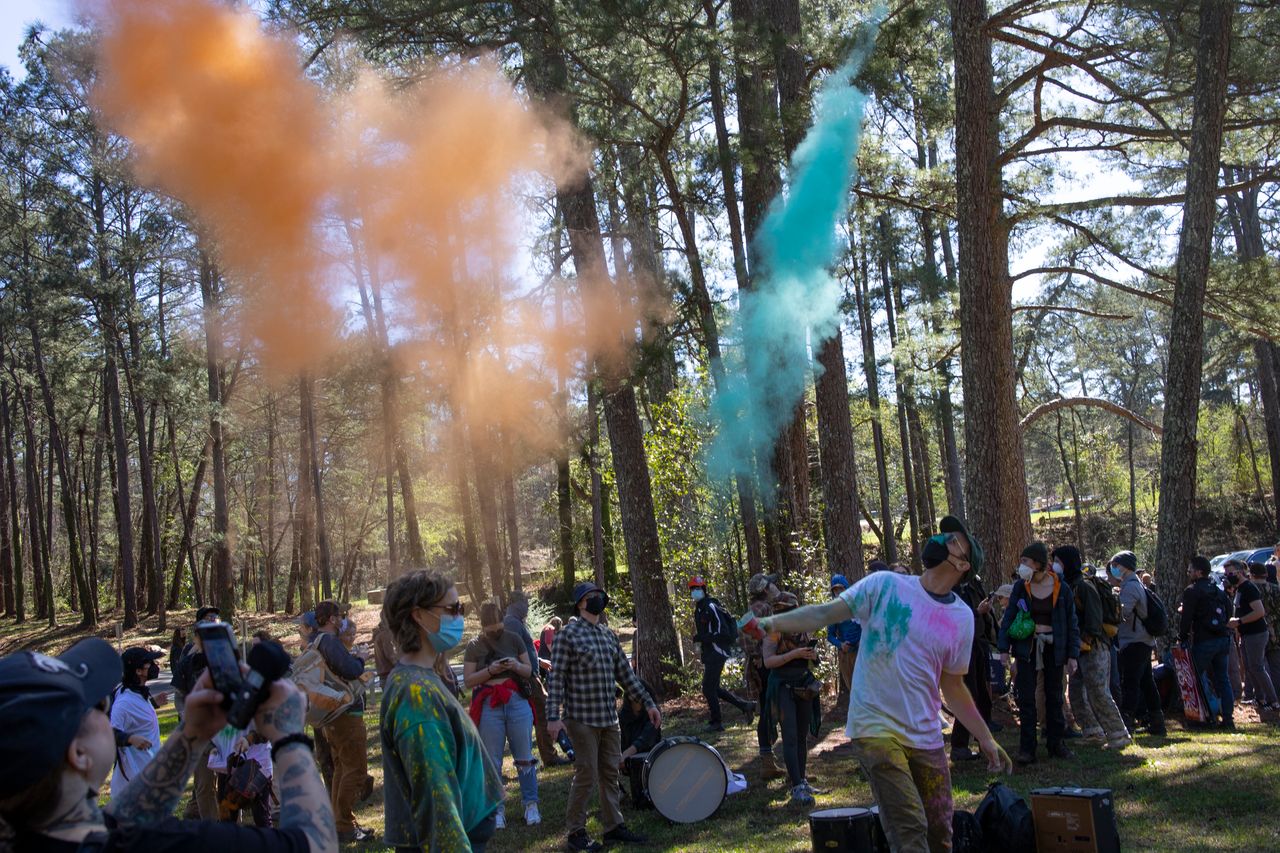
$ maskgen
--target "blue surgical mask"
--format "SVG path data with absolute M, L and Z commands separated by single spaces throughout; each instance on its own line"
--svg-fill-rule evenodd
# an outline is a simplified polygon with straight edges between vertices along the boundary
M 440 628 L 438 632 L 427 631 L 427 638 L 438 653 L 444 653 L 455 647 L 461 642 L 464 632 L 464 618 L 461 614 L 456 616 L 448 615 L 442 615 L 440 621 Z
M 691 593 L 691 597 L 693 601 L 697 602 L 702 600 L 705 596 L 704 590 L 695 588 Z
M 1109 571 L 1112 577 L 1119 580 L 1122 576 L 1122 571 L 1119 566 L 1115 565 L 1109 566 Z

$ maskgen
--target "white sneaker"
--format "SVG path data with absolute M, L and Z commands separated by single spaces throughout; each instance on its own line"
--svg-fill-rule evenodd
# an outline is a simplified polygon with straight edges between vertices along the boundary
M 1104 745 L 1104 749 L 1115 751 L 1120 751 L 1129 746 L 1132 742 L 1132 738 L 1127 732 L 1110 740 Z
M 536 802 L 531 802 L 526 805 L 525 812 L 525 820 L 528 825 L 536 825 L 541 823 L 541 816 Z
M 505 815 L 500 811 L 495 814 L 495 829 L 505 829 L 506 827 Z

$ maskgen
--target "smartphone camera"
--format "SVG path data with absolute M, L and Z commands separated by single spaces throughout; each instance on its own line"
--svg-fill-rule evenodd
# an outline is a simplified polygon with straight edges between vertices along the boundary
M 248 655 L 249 673 L 241 674 L 240 659 L 235 636 L 230 625 L 222 622 L 204 622 L 196 625 L 196 632 L 201 641 L 214 688 L 224 695 L 222 706 L 227 712 L 227 723 L 237 729 L 245 729 L 268 694 L 272 683 L 285 675 L 290 665 L 289 656 L 277 642 L 262 642 L 255 645 Z

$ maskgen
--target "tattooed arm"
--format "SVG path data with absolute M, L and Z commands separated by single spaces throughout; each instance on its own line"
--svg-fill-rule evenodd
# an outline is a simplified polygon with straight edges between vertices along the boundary
M 335 824 L 329 798 L 311 752 L 302 744 L 291 744 L 273 754 L 274 772 L 280 796 L 280 829 L 295 828 L 303 832 L 309 840 L 311 853 L 336 853 L 338 846 Z M 306 698 L 291 682 L 281 681 L 274 684 L 270 696 L 255 716 L 255 728 L 264 738 L 273 743 L 289 735 L 303 732 L 305 724 Z
M 183 722 L 165 743 L 157 755 L 109 806 L 109 810 L 121 826 L 153 824 L 171 817 L 189 778 L 210 739 L 226 725 L 226 712 L 221 708 L 222 694 L 213 689 L 210 675 L 207 670 L 198 681 L 192 693 L 187 697 Z

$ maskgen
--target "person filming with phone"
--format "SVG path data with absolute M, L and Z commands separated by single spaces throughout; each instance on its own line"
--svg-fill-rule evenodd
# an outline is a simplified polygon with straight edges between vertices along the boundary
M 202 673 L 187 696 L 182 721 L 149 763 L 113 798 L 105 810 L 99 808 L 99 791 L 110 773 L 117 748 L 105 705 L 122 678 L 122 660 L 106 641 L 90 637 L 78 642 L 57 658 L 27 650 L 0 659 L 0 729 L 6 733 L 0 744 L 0 851 L 130 851 L 199 853 L 203 851 L 336 853 L 338 847 L 333 818 L 304 730 L 306 699 L 293 684 L 283 679 L 263 684 L 251 710 L 254 729 L 272 744 L 281 800 L 279 830 L 204 821 L 177 821 L 173 814 L 193 770 L 211 738 L 228 724 L 227 696 L 215 689 L 210 672 Z M 249 675 L 249 666 L 237 664 L 242 674 Z
M 532 665 L 523 640 L 504 627 L 502 611 L 495 602 L 487 601 L 480 605 L 481 634 L 467 645 L 464 654 L 463 672 L 465 686 L 473 691 L 470 715 L 495 766 L 501 768 L 505 744 L 509 743 L 518 777 L 526 824 L 539 824 L 537 765 L 532 755 L 534 715 L 528 696 Z M 495 814 L 495 829 L 506 827 L 504 804 L 500 803 Z

